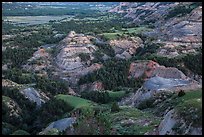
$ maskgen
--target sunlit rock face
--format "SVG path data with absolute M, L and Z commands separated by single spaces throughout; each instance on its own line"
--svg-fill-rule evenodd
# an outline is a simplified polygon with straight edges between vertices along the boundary
M 154 76 L 157 76 L 165 78 L 183 79 L 187 78 L 186 77 L 181 71 L 176 68 L 170 67 L 160 66 L 158 63 L 151 60 L 148 61 L 136 61 L 130 64 L 129 74 L 129 78 L 139 78 L 143 76 L 146 79 L 150 78 Z

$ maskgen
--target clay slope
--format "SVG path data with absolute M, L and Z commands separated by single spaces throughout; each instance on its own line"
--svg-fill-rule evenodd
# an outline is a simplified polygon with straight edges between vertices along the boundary
M 138 107 L 139 103 L 141 102 L 152 97 L 156 94 L 162 92 L 177 92 L 181 90 L 191 90 L 195 89 L 202 88 L 202 84 L 201 86 L 197 81 L 191 79 L 184 75 L 181 71 L 176 68 L 161 66 L 157 63 L 152 61 L 139 61 L 131 63 L 129 73 L 129 78 L 134 78 L 138 79 L 139 78 L 143 78 L 146 80 L 141 88 L 137 90 L 135 94 L 133 94 L 129 97 L 123 99 L 120 103 L 122 105 L 127 105 L 127 104 Z
M 126 15 L 123 17 L 132 18 L 134 23 L 138 25 L 145 24 L 153 24 L 155 27 L 154 31 L 146 33 L 147 35 L 152 37 L 156 37 L 164 41 L 185 42 L 202 42 L 202 6 L 195 6 L 196 4 L 199 5 L 198 3 L 188 2 L 126 2 L 128 3 L 124 2 L 112 9 L 108 12 L 113 12 L 122 13 Z M 173 16 L 168 18 L 169 14 L 173 14 L 170 12 L 175 9 L 176 11 L 176 8 L 181 9 L 180 14 Z M 188 12 L 182 10 L 181 8 L 182 8 L 189 10 Z M 188 7 L 186 9 L 183 7 Z M 196 8 L 191 8 L 191 7 L 195 7 Z M 190 10 L 188 9 L 192 9 L 192 11 Z

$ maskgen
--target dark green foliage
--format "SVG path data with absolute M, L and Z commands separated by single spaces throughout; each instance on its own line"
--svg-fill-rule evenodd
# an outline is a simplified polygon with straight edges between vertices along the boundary
M 110 97 L 108 92 L 106 90 L 105 92 L 101 91 L 93 91 L 85 92 L 87 91 L 81 93 L 81 95 L 82 98 L 88 99 L 98 103 L 103 103 L 101 104 L 108 103 L 110 101 Z
M 63 82 L 58 80 L 54 80 L 50 78 L 41 77 L 39 76 L 34 77 L 36 78 L 36 85 L 35 87 L 40 89 L 45 92 L 50 94 L 52 96 L 59 94 L 63 94 L 64 92 L 64 94 L 68 93 L 68 86 L 67 84 Z
M 83 109 L 77 117 L 78 117 L 77 120 L 76 124 L 74 124 L 74 135 L 106 135 L 110 134 L 111 130 L 111 125 L 110 120 L 107 113 L 104 113 L 99 110 L 99 112 L 95 113 L 95 110 L 91 109 Z M 88 126 L 85 126 L 86 125 Z
M 181 97 L 185 95 L 185 93 L 182 89 L 180 92 L 179 90 L 178 97 Z
M 153 107 L 153 102 L 156 100 L 153 98 L 149 98 L 151 99 L 147 99 L 143 101 L 138 105 L 138 109 L 142 109 L 140 110 Z
M 190 54 L 186 55 L 183 59 L 183 61 L 186 67 L 193 72 L 198 74 L 201 75 L 202 75 L 202 54 L 200 51 L 200 53 L 193 55 L 195 54 Z
M 25 110 L 32 111 L 34 109 L 35 109 L 36 106 L 35 103 L 30 102 L 27 98 L 23 97 L 25 96 L 21 94 L 18 89 L 11 89 L 7 87 L 2 87 L 2 95 L 7 96 L 11 98 L 16 102 L 17 102 L 18 105 L 21 106 L 22 109 L 27 109 Z
M 120 111 L 120 109 L 117 103 L 118 102 L 114 102 L 111 107 L 111 112 L 116 112 Z
M 12 133 L 15 129 L 16 128 L 12 125 L 8 123 L 2 122 L 2 135 L 8 135 Z
M 104 65 L 104 67 L 92 73 L 90 73 L 86 75 L 83 77 L 81 77 L 78 84 L 81 84 L 93 82 L 99 80 L 104 84 L 104 88 L 109 90 L 113 90 L 119 86 L 126 87 L 131 87 L 136 88 L 140 87 L 143 82 L 143 80 L 141 79 L 135 80 L 137 79 L 128 79 L 128 75 L 129 71 L 130 62 L 125 60 L 110 59 L 110 60 L 105 61 L 103 65 Z
M 178 134 L 180 135 L 184 134 L 185 128 L 186 127 L 182 126 L 183 124 L 179 122 L 178 122 L 173 126 L 172 130 Z
M 18 83 L 19 84 L 27 84 L 34 83 L 36 84 L 35 87 L 40 89 L 45 92 L 48 96 L 51 96 L 62 93 L 67 93 L 68 91 L 68 85 L 64 82 L 59 80 L 55 80 L 50 78 L 40 77 L 42 76 L 37 76 L 36 74 L 28 73 L 22 70 L 14 68 L 15 69 L 11 69 L 5 72 L 2 73 L 5 74 L 5 78 L 13 81 Z
M 19 68 L 26 63 L 28 59 L 32 57 L 33 53 L 37 50 L 34 48 L 37 48 L 41 46 L 43 44 L 51 44 L 59 42 L 62 38 L 55 38 L 53 37 L 53 33 L 51 29 L 44 28 L 40 28 L 38 31 L 38 33 L 32 33 L 32 35 L 26 36 L 17 36 L 9 40 L 10 44 L 11 45 L 13 46 L 14 45 L 19 47 L 13 48 L 7 47 L 5 51 L 3 52 L 2 59 L 3 63 L 5 63 L 12 62 L 11 67 L 14 68 L 14 67 Z M 15 34 L 21 32 L 33 31 L 32 27 L 31 29 L 27 28 L 29 30 L 26 30 L 26 27 L 22 29 L 16 29 L 17 32 L 14 32 Z M 5 42 L 4 40 L 3 44 Z
M 89 60 L 90 60 L 90 55 L 87 53 L 80 53 L 79 56 L 83 62 L 85 62 Z
M 141 47 L 137 48 L 135 55 L 138 56 L 142 56 L 148 53 L 148 54 L 152 54 L 156 52 L 159 47 L 163 45 L 162 44 L 148 43 L 146 44 L 145 44 L 144 48 Z
M 200 52 L 196 54 L 188 54 L 184 56 L 171 58 L 158 56 L 156 55 L 149 55 L 149 54 L 141 56 L 136 56 L 131 59 L 134 60 L 139 60 L 137 59 L 146 60 L 152 60 L 158 63 L 167 67 L 173 67 L 177 68 L 182 71 L 185 75 L 188 75 L 189 70 L 196 74 L 202 75 L 202 53 Z M 184 66 L 181 66 L 181 64 L 184 64 Z
M 29 131 L 31 127 L 23 126 L 24 124 L 29 125 L 34 121 L 36 117 L 35 112 L 36 104 L 30 101 L 26 98 L 16 89 L 11 89 L 6 87 L 2 87 L 2 95 L 10 97 L 12 99 L 19 105 L 22 110 L 22 112 L 19 117 L 10 117 L 8 112 L 8 108 L 4 105 L 4 109 L 3 111 L 4 115 L 2 115 L 3 121 L 6 122 L 10 123 L 15 126 L 23 129 L 27 131 Z
M 18 122 L 19 123 L 23 121 L 21 116 L 10 115 L 11 111 L 11 110 L 8 106 L 7 104 L 2 101 L 2 118 L 3 122 L 9 123 L 15 126 L 18 126 Z M 8 132 L 5 128 L 5 133 L 6 135 L 9 131 Z M 17 108 L 13 108 L 15 112 L 15 109 L 17 109 Z
M 4 21 L 2 21 L 2 35 L 6 35 L 10 34 L 8 35 L 12 34 L 12 29 L 17 29 L 21 28 L 21 27 L 13 25 L 13 24 L 8 23 Z
M 54 98 L 50 100 L 44 104 L 42 106 L 38 111 L 39 111 L 38 114 L 38 120 L 40 121 L 41 125 L 41 127 L 45 126 L 50 122 L 60 119 L 64 114 L 71 111 L 72 109 L 73 111 L 73 107 L 70 106 L 63 101 L 62 100 L 58 100 Z M 40 129 L 39 126 L 38 128 Z
M 104 53 L 109 56 L 112 57 L 116 56 L 115 55 L 115 52 L 111 46 L 107 44 L 101 43 L 95 43 L 95 45 L 99 48 L 100 52 Z
M 92 61 L 92 63 L 103 62 L 104 62 L 102 57 L 103 57 L 104 54 L 97 50 L 96 52 L 95 50 L 94 54 L 93 52 L 94 58 Z
M 72 20 L 64 22 L 58 23 L 53 23 L 52 26 L 55 30 L 60 32 L 62 33 L 66 33 L 66 34 L 73 30 L 77 33 L 83 33 L 85 34 L 90 33 L 95 34 L 108 33 L 113 32 L 110 30 L 114 27 L 117 30 L 121 30 L 123 26 L 127 21 L 122 18 L 118 17 L 117 19 L 113 19 L 100 21 L 96 21 L 92 22 L 88 21 L 83 21 L 83 25 L 81 21 L 82 20 Z M 100 16 L 99 14 L 98 16 Z
M 13 48 L 15 49 L 8 48 L 3 52 L 2 57 L 3 62 L 6 63 L 6 60 L 8 63 L 8 60 L 12 62 L 12 63 L 11 67 L 15 67 L 20 68 L 21 66 L 21 65 L 25 64 L 27 60 L 31 57 L 34 52 L 35 51 L 31 49 L 26 47 L 27 48 L 18 48 L 20 49 Z
M 5 74 L 5 79 L 8 79 L 15 82 L 19 84 L 25 84 L 34 83 L 36 81 L 35 76 L 35 74 L 27 73 L 28 72 L 21 70 L 23 69 L 14 68 L 12 69 L 10 69 L 6 71 L 3 71 L 4 76 Z

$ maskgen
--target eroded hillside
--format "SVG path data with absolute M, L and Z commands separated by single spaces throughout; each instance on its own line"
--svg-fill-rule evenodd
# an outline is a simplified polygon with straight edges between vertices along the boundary
M 196 2 L 146 2 L 88 3 L 59 3 L 54 6 L 48 4 L 47 6 L 30 3 L 22 6 L 33 9 L 27 15 L 39 15 L 41 10 L 43 15 L 61 14 L 67 11 L 71 11 L 67 18 L 63 18 L 59 20 L 51 20 L 44 24 L 32 25 L 14 24 L 3 19 L 2 50 L 3 54 L 2 71 L 2 109 L 2 134 L 9 135 L 22 134 L 41 135 L 160 135 L 202 135 L 202 37 L 202 3 Z M 4 8 L 7 14 L 21 15 L 25 10 L 13 12 Z M 7 8 L 17 7 L 19 3 L 6 3 Z M 80 5 L 84 8 L 79 10 Z M 63 6 L 67 8 L 63 11 Z M 78 10 L 71 9 L 72 7 Z

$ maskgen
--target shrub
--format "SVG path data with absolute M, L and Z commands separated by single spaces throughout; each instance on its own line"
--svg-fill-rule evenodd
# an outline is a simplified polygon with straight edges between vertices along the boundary
M 74 135 L 106 135 L 110 134 L 111 125 L 110 120 L 107 113 L 103 113 L 99 111 L 98 113 L 94 113 L 96 112 L 92 109 L 84 109 L 86 108 L 82 109 L 81 110 L 79 117 L 78 116 L 76 123 L 72 126 L 74 126 Z M 86 123 L 86 126 L 84 126 L 84 123 Z
M 83 62 L 85 62 L 91 59 L 90 58 L 90 57 L 88 53 L 80 53 L 79 56 Z
M 90 91 L 88 92 L 82 92 L 81 95 L 82 98 L 88 99 L 98 103 L 108 103 L 110 101 L 110 97 L 108 92 L 107 91 L 103 92 L 99 91 Z
M 178 97 L 181 97 L 185 95 L 185 92 L 182 90 L 180 90 L 178 94 Z
M 42 124 L 42 125 L 58 119 L 64 114 L 67 112 L 71 112 L 69 111 L 73 110 L 73 107 L 67 104 L 63 101 L 62 100 L 58 100 L 54 98 L 55 99 L 50 100 L 44 104 L 43 105 L 40 109 L 39 112 L 40 112 L 40 116 L 39 119 L 41 120 Z
M 152 108 L 153 106 L 154 99 L 152 98 L 148 99 L 147 99 L 143 101 L 138 105 L 138 109 L 142 109 L 140 110 L 148 108 Z
M 111 112 L 118 112 L 120 109 L 117 103 L 118 102 L 114 102 L 111 107 Z

